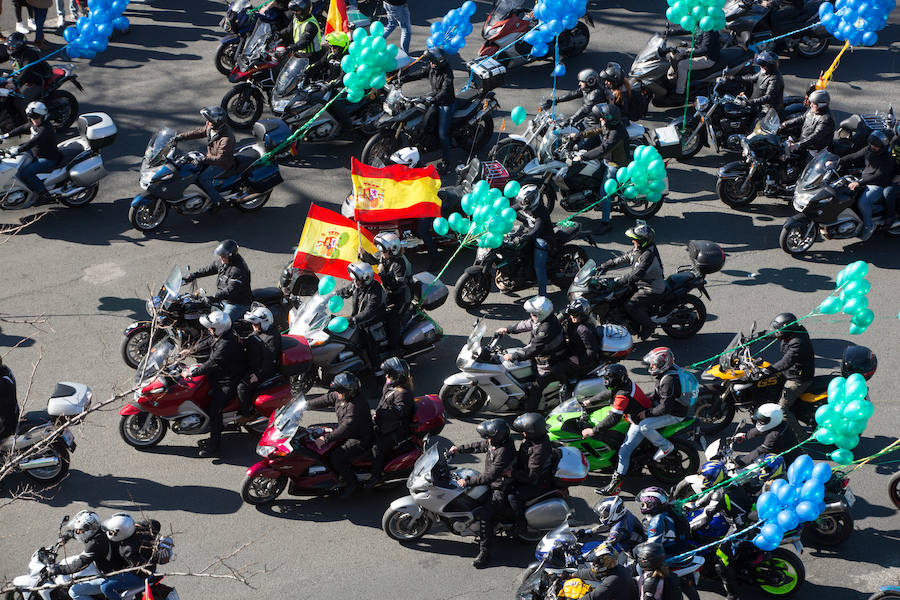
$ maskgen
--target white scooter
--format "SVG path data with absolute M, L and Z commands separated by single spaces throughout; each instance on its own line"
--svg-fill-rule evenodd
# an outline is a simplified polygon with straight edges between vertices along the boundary
M 114 142 L 118 130 L 110 116 L 104 112 L 82 114 L 77 120 L 79 135 L 61 142 L 57 146 L 62 155 L 57 167 L 50 172 L 39 174 L 38 178 L 43 181 L 52 199 L 70 207 L 83 207 L 92 201 L 98 193 L 100 180 L 107 175 L 100 150 Z M 39 195 L 31 191 L 19 177 L 19 170 L 34 161 L 31 152 L 15 153 L 0 149 L 0 208 L 8 210 L 32 207 Z

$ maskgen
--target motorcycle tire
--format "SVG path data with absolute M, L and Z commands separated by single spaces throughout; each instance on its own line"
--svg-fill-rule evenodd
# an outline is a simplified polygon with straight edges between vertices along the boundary
M 896 507 L 900 510 L 900 472 L 892 477 L 889 483 L 889 495 L 891 500 Z
M 155 198 L 152 205 L 148 205 L 130 206 L 128 215 L 129 220 L 134 228 L 146 234 L 159 228 L 165 220 L 168 210 L 168 205 L 163 199 Z
M 670 440 L 676 448 L 671 453 L 659 461 L 650 460 L 647 464 L 648 471 L 656 478 L 668 484 L 673 484 L 696 472 L 700 465 L 700 460 L 697 450 L 680 440 Z
M 439 395 L 445 410 L 451 416 L 457 418 L 467 417 L 473 415 L 481 410 L 487 401 L 487 394 L 479 387 L 474 387 L 466 385 L 448 385 L 444 384 L 441 388 Z
M 800 254 L 809 250 L 817 240 L 818 236 L 818 228 L 814 226 L 811 233 L 804 235 L 803 231 L 809 228 L 809 221 L 791 218 L 785 222 L 779 236 L 779 244 L 782 250 L 789 254 Z
M 67 475 L 70 465 L 70 455 L 68 447 L 63 440 L 59 440 L 52 443 L 46 451 L 42 452 L 35 457 L 41 456 L 54 455 L 59 459 L 59 463 L 52 467 L 33 469 L 23 471 L 26 476 L 32 480 L 44 486 L 52 485 L 62 480 Z
M 524 168 L 529 162 L 535 158 L 535 151 L 527 144 L 521 140 L 510 138 L 506 138 L 496 143 L 489 152 L 488 159 L 500 162 L 507 169 L 511 180 L 517 180 L 522 176 Z
M 895 599 L 900 600 L 900 590 L 886 590 L 874 594 L 869 597 L 868 600 L 893 600 Z
M 555 262 L 558 266 L 551 275 L 552 282 L 562 290 L 567 291 L 580 269 L 586 264 L 588 257 L 586 250 L 583 247 L 570 245 L 565 245 L 561 249 Z
M 133 369 L 137 369 L 140 363 L 147 354 L 151 346 L 150 339 L 151 324 L 148 322 L 143 326 L 137 327 L 124 336 L 120 346 L 120 350 L 122 358 L 126 365 Z M 164 338 L 166 334 L 161 330 L 157 330 L 153 344 Z
M 405 543 L 416 541 L 425 535 L 430 529 L 432 525 L 432 521 L 427 515 L 423 515 L 418 521 L 413 520 L 411 515 L 407 511 L 392 509 L 389 508 L 382 517 L 382 529 L 390 538 L 401 543 Z M 412 521 L 412 529 L 407 524 Z
M 807 59 L 817 58 L 826 52 L 831 42 L 828 37 L 821 38 L 816 36 L 801 36 L 800 40 L 793 46 L 792 53 L 795 57 Z
M 310 390 L 317 381 L 317 369 L 309 369 L 306 373 L 290 378 L 290 383 L 292 395 L 305 394 Z
M 79 194 L 72 196 L 65 197 L 67 196 L 60 197 L 60 202 L 66 206 L 72 208 L 78 208 L 86 206 L 97 196 L 99 189 L 99 182 L 85 188 Z
M 694 138 L 689 146 L 683 145 L 681 149 L 681 158 L 689 158 L 698 154 L 706 145 L 706 140 L 707 136 L 704 124 L 702 122 L 697 125 L 702 128 Z M 688 139 L 696 130 L 689 127 L 685 127 L 685 131 L 681 134 L 683 139 Z M 680 130 L 683 126 L 683 120 L 679 118 L 674 120 L 670 123 Z
M 705 305 L 701 299 L 692 295 L 686 295 L 675 305 L 674 310 L 685 313 L 686 314 L 689 310 L 692 315 L 690 322 L 682 321 L 675 322 L 669 321 L 662 325 L 662 327 L 666 334 L 675 339 L 686 339 L 692 337 L 701 330 L 706 320 L 707 312 Z
M 377 131 L 368 141 L 364 147 L 359 159 L 363 164 L 379 167 L 389 164 L 389 159 L 392 154 L 401 147 L 400 142 L 394 137 L 393 132 L 383 131 Z
M 75 121 L 79 114 L 79 104 L 74 95 L 67 91 L 63 90 L 56 90 L 49 95 L 44 101 L 48 111 L 48 119 L 57 131 L 60 131 L 69 128 Z
M 540 194 L 541 200 L 547 208 L 548 212 L 552 213 L 556 203 L 556 192 L 554 188 L 548 184 L 542 186 L 540 190 Z
M 645 219 L 656 215 L 661 209 L 665 201 L 664 198 L 657 202 L 649 202 L 639 198 L 631 199 L 621 198 L 619 205 L 623 213 L 631 218 L 638 219 Z
M 848 539 L 854 530 L 854 521 L 850 511 L 846 510 L 838 513 L 822 514 L 814 521 L 807 524 L 803 531 L 804 544 L 814 547 L 836 547 Z
M 254 506 L 259 506 L 271 503 L 283 492 L 287 485 L 288 479 L 287 475 L 282 475 L 276 479 L 258 476 L 256 477 L 247 477 L 242 485 L 241 496 L 244 502 Z
M 776 568 L 782 570 L 791 578 L 790 582 L 780 586 L 772 586 L 759 583 L 758 588 L 766 595 L 774 597 L 784 597 L 794 593 L 799 588 L 805 580 L 805 569 L 802 560 L 794 553 L 783 548 L 776 548 L 764 562 L 756 567 L 757 570 L 767 568 Z
M 230 75 L 235 65 L 234 57 L 240 40 L 233 40 L 231 42 L 220 44 L 214 58 L 216 69 L 222 74 L 226 76 Z
M 163 419 L 145 412 L 142 412 L 135 415 L 123 415 L 120 420 L 119 429 L 120 436 L 129 445 L 139 450 L 143 450 L 158 445 L 164 437 L 168 428 L 167 422 Z M 135 428 L 140 431 L 149 429 L 150 433 L 144 437 L 139 437 L 135 435 Z
M 565 38 L 560 40 L 560 54 L 561 58 L 565 59 L 582 54 L 588 46 L 590 41 L 590 35 L 589 30 L 586 24 L 580 21 L 571 29 L 563 32 L 559 38 Z M 573 42 L 570 46 L 568 42 L 570 37 L 577 39 L 577 43 Z M 562 48 L 565 44 L 565 49 Z
M 491 290 L 483 284 L 483 279 L 480 273 L 468 273 L 464 272 L 456 282 L 454 296 L 457 305 L 465 309 L 470 309 L 481 305 L 488 296 Z
M 226 113 L 226 122 L 234 129 L 246 130 L 251 128 L 255 122 L 260 119 L 265 105 L 265 98 L 259 90 L 249 84 L 243 84 L 234 87 L 225 94 L 220 105 Z M 246 106 L 239 106 L 243 101 L 241 96 L 248 93 Z
M 259 193 L 254 193 L 240 200 L 234 202 L 235 208 L 241 212 L 248 213 L 257 211 L 263 208 L 270 198 L 272 191 L 271 189 L 267 191 Z
M 13 590 L 5 593 L 2 597 L 3 600 L 26 600 L 22 592 L 18 590 Z
M 489 142 L 493 135 L 494 131 L 494 126 L 492 114 L 487 114 L 478 121 L 474 126 L 468 127 L 458 130 L 452 134 L 455 146 L 468 150 L 479 150 L 485 146 Z
M 742 192 L 740 188 L 743 184 L 743 179 L 724 179 L 718 178 L 716 186 L 716 192 L 721 201 L 732 208 L 740 208 L 748 205 L 756 199 L 759 191 L 755 185 L 751 185 L 746 192 Z
M 711 435 L 719 433 L 732 423 L 736 412 L 735 406 L 731 403 L 721 399 L 716 398 L 714 394 L 705 388 L 701 388 L 700 394 L 698 398 L 694 416 L 695 420 L 699 423 L 701 433 L 705 435 Z

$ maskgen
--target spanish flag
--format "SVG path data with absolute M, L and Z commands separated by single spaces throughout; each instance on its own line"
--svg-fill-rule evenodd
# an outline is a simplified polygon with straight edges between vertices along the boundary
M 335 212 L 312 204 L 309 209 L 303 228 L 300 240 L 293 262 L 295 268 L 333 276 L 337 278 L 348 279 L 347 267 L 353 262 L 358 261 L 359 247 L 374 255 L 376 251 L 373 241 L 373 235 L 350 220 Z
M 351 158 L 351 171 L 355 201 L 355 217 L 358 222 L 378 222 L 409 218 L 434 218 L 440 216 L 441 201 L 438 195 L 441 183 L 437 170 L 433 165 L 420 168 L 411 168 L 404 165 L 392 165 L 382 168 L 378 168 L 362 164 L 355 158 Z
M 330 0 L 329 8 L 326 21 L 324 34 L 326 35 L 334 31 L 343 32 L 349 32 L 349 20 L 347 14 L 346 4 L 344 0 Z

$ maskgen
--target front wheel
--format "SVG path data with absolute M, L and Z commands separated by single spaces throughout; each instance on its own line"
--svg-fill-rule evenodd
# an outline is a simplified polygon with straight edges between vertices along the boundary
M 623 213 L 628 216 L 635 219 L 643 219 L 651 217 L 658 213 L 662 208 L 664 201 L 662 199 L 656 202 L 650 202 L 645 198 L 635 198 L 633 199 L 621 198 L 620 202 L 620 206 Z
M 774 597 L 783 597 L 794 593 L 802 584 L 805 580 L 805 569 L 802 561 L 797 555 L 783 548 L 776 548 L 768 559 L 755 568 L 757 580 L 764 583 L 759 583 L 759 587 L 766 595 Z
M 129 220 L 134 228 L 142 232 L 147 233 L 158 229 L 162 224 L 167 216 L 168 206 L 164 199 L 155 198 L 149 203 L 130 207 L 129 212 Z
M 47 98 L 45 102 L 48 112 L 48 119 L 56 130 L 62 130 L 68 128 L 73 124 L 79 113 L 79 105 L 77 100 L 74 95 L 67 91 L 61 90 L 56 90 Z
M 779 237 L 779 245 L 784 252 L 791 254 L 798 254 L 808 251 L 816 241 L 818 232 L 814 224 L 807 220 L 793 219 L 789 219 L 784 225 Z
M 457 305 L 465 309 L 470 309 L 481 305 L 490 293 L 490 285 L 485 283 L 485 279 L 480 272 L 476 273 L 464 272 L 455 285 L 455 300 Z M 487 278 L 487 282 L 491 281 Z
M 669 317 L 662 327 L 666 334 L 673 338 L 680 339 L 687 339 L 699 332 L 705 322 L 707 314 L 705 305 L 700 298 L 691 295 L 687 295 L 678 301 L 674 306 Z
M 694 417 L 699 424 L 701 432 L 706 435 L 712 435 L 720 432 L 733 422 L 736 410 L 734 405 L 726 400 L 707 391 L 703 390 L 698 398 L 695 410 Z
M 96 196 L 99 190 L 99 182 L 84 188 L 76 194 L 69 196 L 64 196 L 60 197 L 60 202 L 66 206 L 72 208 L 77 208 L 85 206 L 91 202 Z
M 244 213 L 254 212 L 261 209 L 267 202 L 271 196 L 272 190 L 267 190 L 269 191 L 258 193 L 254 193 L 234 202 L 235 208 Z
M 432 524 L 431 519 L 424 512 L 418 519 L 405 510 L 388 509 L 382 519 L 382 528 L 387 535 L 392 539 L 399 542 L 411 542 L 419 539 L 427 533 Z
M 793 49 L 793 53 L 796 57 L 808 59 L 819 57 L 826 51 L 829 45 L 829 39 L 815 36 L 801 36 Z
M 232 88 L 222 99 L 221 106 L 226 112 L 226 119 L 229 125 L 236 129 L 250 129 L 255 122 L 261 117 L 265 103 L 265 99 L 259 90 L 248 84 L 244 84 Z
M 680 130 L 684 127 L 684 131 L 681 134 L 681 140 L 688 140 L 690 137 L 690 143 L 681 145 L 681 158 L 687 158 L 692 157 L 699 153 L 706 144 L 706 134 L 704 124 L 701 122 L 696 124 L 693 128 L 684 124 L 682 119 L 675 119 L 670 123 Z
M 70 456 L 69 449 L 62 440 L 52 443 L 47 450 L 35 456 L 34 459 L 47 458 L 56 458 L 58 462 L 54 465 L 24 471 L 25 475 L 31 479 L 43 485 L 52 485 L 62 480 L 68 474 L 70 463 Z
M 124 415 L 120 420 L 119 430 L 121 438 L 129 445 L 140 450 L 155 446 L 160 443 L 167 431 L 167 421 L 145 412 L 132 415 Z
M 893 477 L 889 483 L 889 495 L 891 500 L 898 509 L 900 509 L 900 472 Z
M 151 324 L 148 322 L 141 326 L 134 328 L 125 335 L 122 341 L 120 349 L 122 358 L 126 365 L 133 369 L 137 369 L 140 363 L 148 353 L 151 345 L 150 338 Z M 157 332 L 157 336 L 154 342 L 159 341 L 165 335 L 161 332 Z
M 231 42 L 220 44 L 214 59 L 216 68 L 221 74 L 228 76 L 232 71 L 235 65 L 235 56 L 237 48 L 239 44 L 239 40 L 233 40 Z
M 253 477 L 247 477 L 242 487 L 241 494 L 242 499 L 247 503 L 256 506 L 267 504 L 272 502 L 280 495 L 287 485 L 288 478 L 285 474 L 275 479 L 268 477 L 259 476 Z
M 716 186 L 716 191 L 718 196 L 723 203 L 733 208 L 740 208 L 748 205 L 754 201 L 758 193 L 757 185 L 751 181 L 744 188 L 745 176 L 738 178 L 718 178 Z
M 454 139 L 455 144 L 461 148 L 473 148 L 478 151 L 485 146 L 490 140 L 494 132 L 494 126 L 492 114 L 487 114 L 472 126 L 464 128 L 455 132 Z
M 700 461 L 697 451 L 680 440 L 670 440 L 675 447 L 673 451 L 659 461 L 650 460 L 647 466 L 650 474 L 668 484 L 673 484 L 696 472 L 700 465 Z
M 587 261 L 588 257 L 584 247 L 567 245 L 561 249 L 556 262 L 558 266 L 552 276 L 553 282 L 558 287 L 563 290 L 568 290 L 577 274 Z
M 511 138 L 505 138 L 494 145 L 489 152 L 489 159 L 500 162 L 508 172 L 511 179 L 519 179 L 526 165 L 535 158 L 535 151 L 526 143 L 520 140 Z
M 487 394 L 479 386 L 463 385 L 443 385 L 439 393 L 440 398 L 446 411 L 450 416 L 460 418 L 458 417 L 470 416 L 476 413 L 482 409 L 487 400 Z
M 389 164 L 390 157 L 394 152 L 400 148 L 400 144 L 394 137 L 392 132 L 384 131 L 379 131 L 370 138 L 363 149 L 359 160 L 366 165 L 379 166 L 384 166 Z
M 851 514 L 847 510 L 837 513 L 823 514 L 805 527 L 803 532 L 810 545 L 816 547 L 835 547 L 847 540 L 854 530 L 854 522 Z

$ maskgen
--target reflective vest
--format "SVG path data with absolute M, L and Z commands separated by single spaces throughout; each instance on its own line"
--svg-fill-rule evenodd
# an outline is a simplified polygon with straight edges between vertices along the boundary
M 307 47 L 299 49 L 298 51 L 309 54 L 316 52 L 321 48 L 321 30 L 318 21 L 314 16 L 310 16 L 306 20 L 302 21 L 294 20 L 293 29 L 293 42 L 296 43 L 300 40 L 301 36 L 306 24 L 311 23 L 316 27 L 316 34 L 313 39 Z

